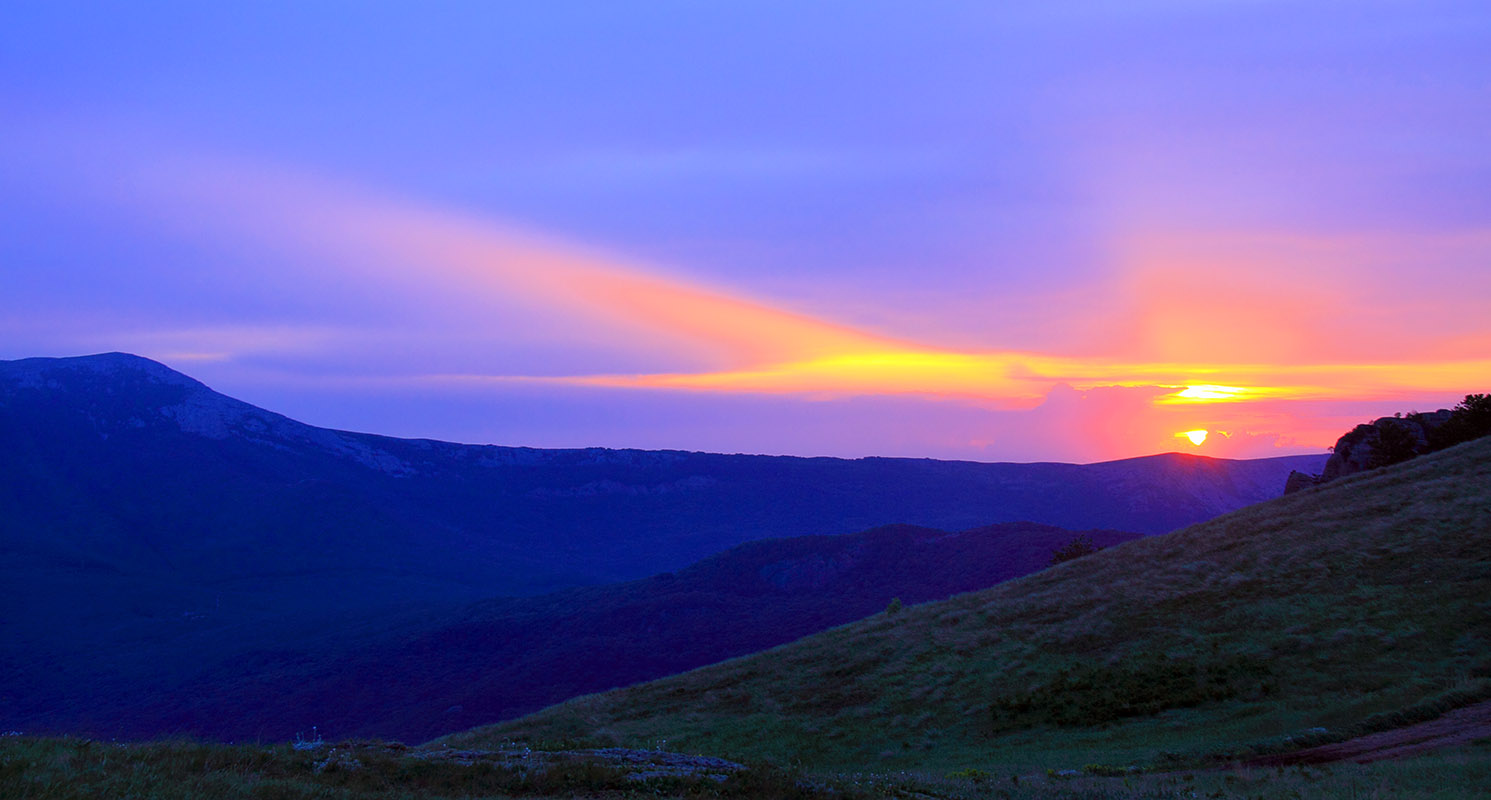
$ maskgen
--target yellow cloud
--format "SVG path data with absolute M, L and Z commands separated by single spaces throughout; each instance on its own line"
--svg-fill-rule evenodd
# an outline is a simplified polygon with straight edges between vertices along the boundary
M 1098 386 L 1173 387 L 1175 391 L 1157 398 L 1160 404 L 1283 399 L 1350 399 L 1381 398 L 1414 393 L 1458 393 L 1480 386 L 1491 373 L 1491 360 L 1453 362 L 1440 364 L 1359 364 L 1245 365 L 1126 362 L 1122 360 L 1065 358 L 1026 353 L 964 353 L 908 350 L 863 352 L 765 365 L 748 369 L 702 373 L 582 376 L 557 380 L 580 384 L 756 393 L 885 394 L 922 394 L 969 396 L 1017 404 L 1039 400 L 1057 383 L 1066 383 L 1080 389 Z M 1202 384 L 1196 377 L 1226 375 L 1245 385 Z

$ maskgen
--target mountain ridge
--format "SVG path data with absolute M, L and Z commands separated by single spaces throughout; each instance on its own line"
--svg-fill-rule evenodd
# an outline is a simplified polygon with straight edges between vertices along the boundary
M 212 391 L 201 383 L 145 358 L 118 355 L 0 362 L 0 580 L 10 588 L 0 614 L 7 635 L 0 639 L 0 718 L 21 708 L 72 703 L 85 708 L 77 687 L 125 694 L 175 685 L 243 652 L 297 651 L 329 630 L 412 631 L 476 602 L 503 596 L 532 596 L 666 573 L 752 540 L 816 534 L 848 534 L 892 523 L 956 531 L 1005 522 L 1029 521 L 1076 530 L 1111 529 L 1155 533 L 1275 495 L 1298 457 L 1241 463 L 1174 454 L 1087 465 L 944 462 L 927 459 L 830 459 L 628 450 L 543 450 L 398 439 L 315 428 Z
M 186 432 L 222 439 L 237 425 L 250 433 L 275 433 L 288 438 L 295 437 L 333 449 L 341 449 L 328 443 L 326 434 L 409 448 L 408 452 L 437 451 L 447 448 L 473 448 L 493 451 L 489 465 L 533 463 L 585 454 L 598 460 L 625 463 L 637 454 L 696 455 L 834 462 L 931 462 L 936 463 L 1039 466 L 1084 466 L 1115 465 L 1157 459 L 1170 459 L 1228 462 L 1259 462 L 1280 460 L 1327 461 L 1328 455 L 1290 455 L 1256 459 L 1229 459 L 1173 451 L 1084 463 L 1052 461 L 996 462 L 921 457 L 864 456 L 858 457 L 778 455 L 759 453 L 613 447 L 578 447 L 548 448 L 487 444 L 469 444 L 422 437 L 399 437 L 313 426 L 217 392 L 198 380 L 151 359 L 128 353 L 116 351 L 91 355 L 63 357 L 34 357 L 0 362 L 0 374 L 12 380 L 14 388 L 31 389 L 62 388 L 58 381 L 46 379 L 49 373 L 58 370 L 89 372 L 100 376 L 119 378 L 143 377 L 160 384 L 189 391 L 177 402 L 160 409 Z M 398 472 L 410 471 L 406 464 Z M 130 423 L 141 424 L 137 417 Z M 379 467 L 380 461 L 367 466 Z
M 292 463 L 229 464 L 296 473 L 301 480 L 346 480 L 349 465 L 393 477 L 503 481 L 481 488 L 512 493 L 535 502 L 634 496 L 641 504 L 652 495 L 719 495 L 729 483 L 775 481 L 775 485 L 749 491 L 778 491 L 785 482 L 801 482 L 822 468 L 835 472 L 834 483 L 814 479 L 815 487 L 798 505 L 834 505 L 867 508 L 837 522 L 823 513 L 794 524 L 781 519 L 755 523 L 756 534 L 735 523 L 715 541 L 690 548 L 672 562 L 678 567 L 754 537 L 853 532 L 882 524 L 903 523 L 958 530 L 996 522 L 1029 521 L 1069 528 L 1109 527 L 1155 533 L 1277 494 L 1291 468 L 1324 460 L 1313 456 L 1237 461 L 1174 453 L 1079 465 L 1050 462 L 1015 464 L 873 457 L 850 459 L 593 448 L 550 449 L 460 444 L 315 428 L 217 393 L 197 381 L 147 359 L 123 354 L 0 362 L 0 399 L 15 411 L 27 389 L 53 405 L 78 404 L 73 420 L 46 419 L 47 423 L 77 423 L 79 417 L 104 439 L 138 433 L 179 434 L 285 453 L 296 443 L 312 446 Z M 651 563 L 628 568 L 599 566 L 594 581 L 641 577 L 670 565 Z M 1043 506 L 1036 496 L 1075 482 L 1086 483 Z M 1095 503 L 1071 503 L 1073 495 L 1103 491 L 1103 508 L 1087 512 Z M 1158 496 L 1178 486 L 1192 493 L 1178 502 Z M 550 510 L 542 521 L 548 531 L 567 523 Z M 79 373 L 105 379 L 70 383 L 62 378 Z M 877 497 L 888 480 L 893 498 Z M 557 588 L 549 584 L 521 594 Z

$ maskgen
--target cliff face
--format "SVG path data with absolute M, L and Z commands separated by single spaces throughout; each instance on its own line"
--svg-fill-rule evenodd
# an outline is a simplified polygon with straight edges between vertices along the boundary
M 1359 425 L 1339 439 L 1320 477 L 1325 481 L 1409 459 L 1430 452 L 1430 440 L 1434 432 L 1450 419 L 1452 412 L 1446 408 L 1434 412 L 1396 417 L 1383 417 L 1369 424 Z
M 1296 471 L 1289 474 L 1284 493 L 1288 494 L 1349 475 L 1404 461 L 1433 451 L 1437 432 L 1451 419 L 1453 412 L 1447 408 L 1432 412 L 1380 418 L 1370 423 L 1358 425 L 1351 431 L 1339 438 L 1320 475 L 1316 476 Z

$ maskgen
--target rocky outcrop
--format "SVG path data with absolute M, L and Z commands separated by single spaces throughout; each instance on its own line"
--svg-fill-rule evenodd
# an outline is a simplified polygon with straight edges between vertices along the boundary
M 1286 495 L 1317 485 L 1321 482 L 1321 476 L 1306 473 L 1295 470 L 1292 470 L 1287 478 L 1284 493 Z
M 1406 460 L 1430 452 L 1430 438 L 1433 431 L 1449 420 L 1452 411 L 1445 409 L 1429 413 L 1380 418 L 1369 424 L 1359 425 L 1338 440 L 1321 476 L 1322 482 Z
M 1345 476 L 1401 462 L 1432 451 L 1436 432 L 1451 419 L 1453 412 L 1447 408 L 1438 411 L 1380 418 L 1370 423 L 1358 425 L 1351 431 L 1339 438 L 1321 474 L 1316 476 L 1294 471 L 1288 477 L 1284 491 L 1286 495 Z

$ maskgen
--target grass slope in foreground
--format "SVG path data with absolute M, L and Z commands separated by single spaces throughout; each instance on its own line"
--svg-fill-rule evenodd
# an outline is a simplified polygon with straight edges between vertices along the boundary
M 1288 748 L 1293 741 L 1329 739 L 1369 726 L 1397 725 L 1488 694 L 1491 675 L 1491 442 L 1489 438 L 1238 511 L 1170 534 L 1131 542 L 991 589 L 874 617 L 775 649 L 650 683 L 573 700 L 519 720 L 446 737 L 451 746 L 490 746 L 510 740 L 651 746 L 832 770 L 981 769 L 1003 775 L 1090 765 L 1151 766 Z
M 227 797 L 267 800 L 441 800 L 445 798 L 711 798 L 715 800 L 868 800 L 879 797 L 959 800 L 1190 800 L 1201 797 L 1225 800 L 1354 800 L 1389 797 L 1399 800 L 1457 800 L 1486 794 L 1474 788 L 1491 785 L 1491 748 L 1428 756 L 1406 761 L 1291 768 L 1188 772 L 1119 777 L 999 777 L 921 777 L 905 775 L 807 777 L 764 765 L 735 771 L 721 782 L 705 777 L 649 777 L 593 759 L 559 757 L 541 768 L 468 764 L 427 751 L 404 751 L 377 743 L 341 744 L 312 751 L 297 751 L 288 746 L 237 746 L 175 742 L 121 745 L 83 740 L 0 737 L 0 795 L 10 800 L 90 800 L 94 798 L 150 798 L 154 800 L 222 800 Z

